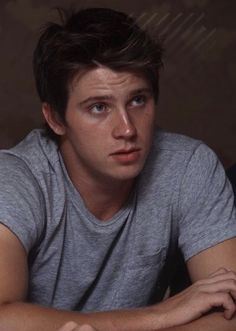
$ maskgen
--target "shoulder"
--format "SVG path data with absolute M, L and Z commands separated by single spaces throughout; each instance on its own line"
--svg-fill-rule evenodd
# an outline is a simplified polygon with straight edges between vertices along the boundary
M 214 152 L 205 144 L 201 141 L 184 135 L 173 133 L 168 132 L 161 129 L 158 129 L 155 133 L 153 143 L 145 167 L 149 173 L 154 171 L 157 175 L 164 172 L 173 174 L 177 175 L 179 174 L 183 174 L 184 170 L 188 167 L 195 164 L 206 166 L 208 167 L 213 165 L 218 159 Z
M 11 149 L 5 150 L 0 150 L 0 167 L 6 171 L 16 172 L 22 171 L 27 172 L 27 168 L 31 172 L 36 174 L 41 171 L 43 172 L 47 172 L 54 168 L 56 163 L 58 162 L 58 148 L 55 142 L 54 142 L 46 136 L 43 130 L 36 129 L 30 132 L 21 142 Z
M 224 180 L 225 173 L 223 168 L 214 152 L 206 145 L 201 141 L 183 135 L 167 132 L 160 129 L 155 133 L 154 141 L 145 165 L 139 177 L 140 188 L 140 192 L 147 195 L 149 200 L 151 195 L 156 196 L 158 193 L 158 198 L 160 202 L 166 201 L 166 204 L 170 204 L 170 201 L 175 201 L 177 206 L 179 199 L 179 195 L 188 190 L 192 192 L 203 186 L 213 178 L 219 178 L 214 182 L 219 183 L 219 180 Z
M 163 151 L 180 152 L 191 152 L 195 150 L 202 142 L 193 138 L 181 134 L 169 132 L 159 128 L 160 129 L 157 129 L 155 133 L 154 138 L 153 148 L 160 151 L 163 150 Z
M 59 152 L 56 143 L 52 141 L 45 135 L 43 130 L 34 130 L 29 134 L 16 146 L 10 149 L 0 151 L 0 176 L 1 192 L 6 192 L 10 190 L 12 191 L 17 189 L 18 194 L 22 194 L 22 190 L 34 192 L 38 195 L 42 195 L 46 197 L 53 192 L 62 191 L 63 185 L 63 173 L 59 157 Z

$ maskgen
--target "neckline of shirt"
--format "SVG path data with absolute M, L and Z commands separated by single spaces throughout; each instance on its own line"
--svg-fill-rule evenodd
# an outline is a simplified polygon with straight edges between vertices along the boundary
M 133 211 L 136 198 L 136 184 L 131 192 L 129 197 L 125 205 L 112 217 L 109 220 L 103 221 L 99 219 L 89 211 L 85 204 L 83 199 L 78 190 L 76 189 L 69 176 L 61 154 L 59 150 L 59 160 L 66 182 L 66 186 L 69 192 L 71 199 L 71 201 L 75 207 L 88 221 L 96 226 L 101 228 L 114 227 L 119 226 L 119 224 L 123 222 L 129 216 L 131 209 Z

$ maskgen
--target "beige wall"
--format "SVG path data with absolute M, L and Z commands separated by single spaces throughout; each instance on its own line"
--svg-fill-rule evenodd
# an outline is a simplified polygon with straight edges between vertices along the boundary
M 236 14 L 236 0 L 151 0 L 139 1 L 135 0 L 103 1 L 91 1 L 73 1 L 77 6 L 108 6 L 138 15 L 140 24 L 151 30 L 154 37 L 160 36 L 166 40 L 165 66 L 161 74 L 161 96 L 159 106 L 159 121 L 160 125 L 170 130 L 190 135 L 203 140 L 214 148 L 226 167 L 236 161 Z M 56 6 L 67 6 L 71 2 L 67 0 L 1 0 L 0 7 L 0 148 L 6 148 L 11 146 L 20 140 L 31 128 L 36 127 L 41 123 L 40 105 L 35 91 L 31 66 L 32 52 L 39 34 L 39 27 L 46 21 L 54 18 L 55 12 L 49 9 Z

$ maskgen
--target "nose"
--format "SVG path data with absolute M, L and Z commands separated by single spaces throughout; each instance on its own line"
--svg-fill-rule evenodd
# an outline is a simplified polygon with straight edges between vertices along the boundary
M 114 119 L 113 132 L 113 137 L 117 139 L 119 139 L 121 138 L 129 140 L 133 138 L 137 135 L 137 131 L 135 126 L 130 115 L 131 114 L 126 113 L 128 112 L 124 110 L 122 111 L 117 111 Z

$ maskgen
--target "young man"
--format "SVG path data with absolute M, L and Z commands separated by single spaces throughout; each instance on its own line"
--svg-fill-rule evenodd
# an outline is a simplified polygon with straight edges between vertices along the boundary
M 236 321 L 233 317 L 235 311 L 236 285 L 236 262 L 234 255 L 236 247 L 236 218 L 233 203 L 233 194 L 222 167 L 213 152 L 201 142 L 186 137 L 165 132 L 155 127 L 158 93 L 158 81 L 162 48 L 136 25 L 134 20 L 126 15 L 109 9 L 87 9 L 74 14 L 61 25 L 49 24 L 40 39 L 34 54 L 34 68 L 37 87 L 42 103 L 42 109 L 47 125 L 47 130 L 34 130 L 17 146 L 0 154 L 0 280 L 0 331 L 58 330 L 63 324 L 62 331 L 79 330 L 80 326 L 105 331 L 178 330 L 235 330 Z M 174 269 L 175 254 L 178 245 L 182 250 L 193 284 L 181 293 L 166 300 L 162 300 Z M 219 312 L 212 312 L 212 308 L 218 308 Z

